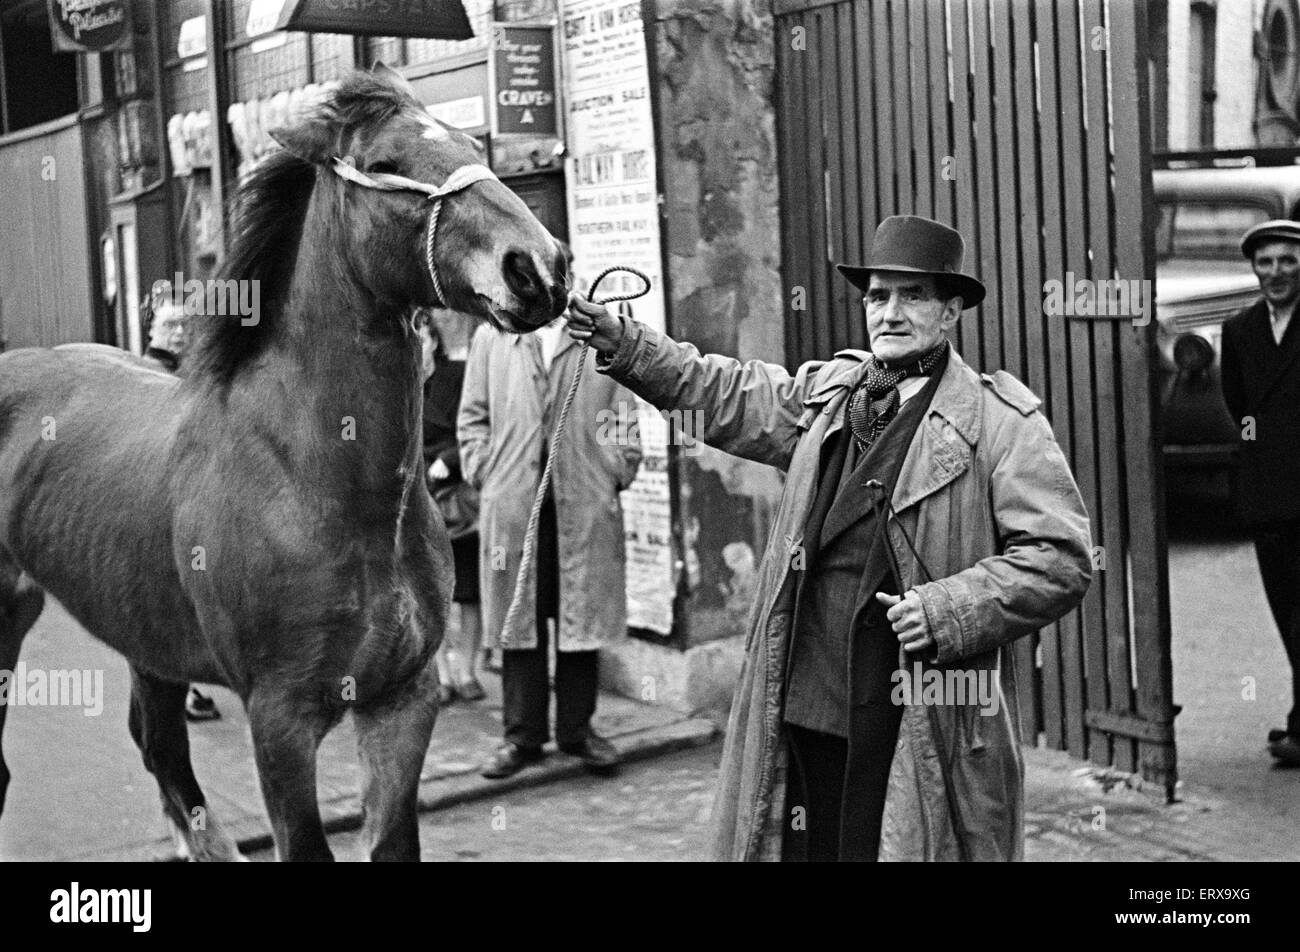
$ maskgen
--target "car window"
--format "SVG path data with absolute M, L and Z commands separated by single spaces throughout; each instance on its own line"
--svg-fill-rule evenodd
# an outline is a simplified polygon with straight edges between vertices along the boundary
M 1240 258 L 1240 239 L 1247 229 L 1270 218 L 1268 208 L 1246 204 L 1183 201 L 1159 203 L 1157 207 L 1156 242 L 1158 261 L 1172 258 L 1236 260 Z

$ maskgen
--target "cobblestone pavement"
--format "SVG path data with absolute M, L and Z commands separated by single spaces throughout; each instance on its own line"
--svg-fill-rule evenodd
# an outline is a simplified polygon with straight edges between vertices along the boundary
M 705 859 L 705 835 L 721 744 L 715 744 L 624 766 L 617 776 L 577 778 L 543 787 L 525 789 L 421 815 L 422 860 L 429 861 L 676 861 Z M 338 860 L 363 860 L 365 856 L 360 834 L 353 832 L 333 835 L 329 840 Z M 271 851 L 253 854 L 254 860 L 272 860 Z

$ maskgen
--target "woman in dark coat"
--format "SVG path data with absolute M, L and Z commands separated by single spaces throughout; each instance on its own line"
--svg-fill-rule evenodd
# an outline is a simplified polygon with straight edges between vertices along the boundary
M 479 548 L 477 495 L 462 479 L 456 425 L 473 318 L 452 311 L 434 308 L 421 326 L 424 366 L 427 377 L 424 389 L 423 448 L 428 488 L 440 506 L 451 535 L 455 574 L 453 601 L 459 606 L 458 624 L 450 628 L 437 657 L 440 680 L 440 700 L 443 704 L 458 699 L 470 701 L 481 700 L 486 695 L 474 672 L 482 639 L 478 569 Z

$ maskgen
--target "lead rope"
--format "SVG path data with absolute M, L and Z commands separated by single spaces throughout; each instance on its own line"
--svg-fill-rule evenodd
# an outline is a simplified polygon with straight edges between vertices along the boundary
M 513 595 L 503 623 L 500 641 L 503 647 L 509 647 L 510 636 L 523 605 L 526 585 L 536 554 L 537 537 L 541 513 L 547 491 L 549 487 L 560 440 L 566 427 L 569 414 L 575 399 L 585 365 L 589 344 L 585 342 L 581 345 L 576 366 L 552 434 L 545 465 L 532 506 L 526 530 L 520 564 L 516 577 Z M 593 282 L 587 296 L 588 301 L 602 305 L 622 301 L 630 301 L 648 294 L 652 286 L 649 278 L 639 270 L 623 266 L 613 266 L 602 271 Z M 617 270 L 631 274 L 643 281 L 644 287 L 636 293 L 617 295 L 594 301 L 595 290 L 605 277 Z

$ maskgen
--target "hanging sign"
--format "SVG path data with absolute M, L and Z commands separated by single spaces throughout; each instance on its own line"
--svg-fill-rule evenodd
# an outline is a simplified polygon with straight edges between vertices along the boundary
M 130 48 L 132 40 L 131 8 L 128 0 L 46 0 L 55 52 L 99 52 Z
M 550 27 L 525 27 L 494 24 L 492 30 L 492 51 L 490 61 L 490 86 L 493 101 L 491 130 L 493 134 L 523 134 L 551 138 L 558 134 L 556 99 L 554 30 Z
M 360 35 L 463 40 L 473 38 L 474 34 L 461 0 L 290 0 L 284 6 L 276 25 L 277 29 L 306 32 L 346 33 Z

